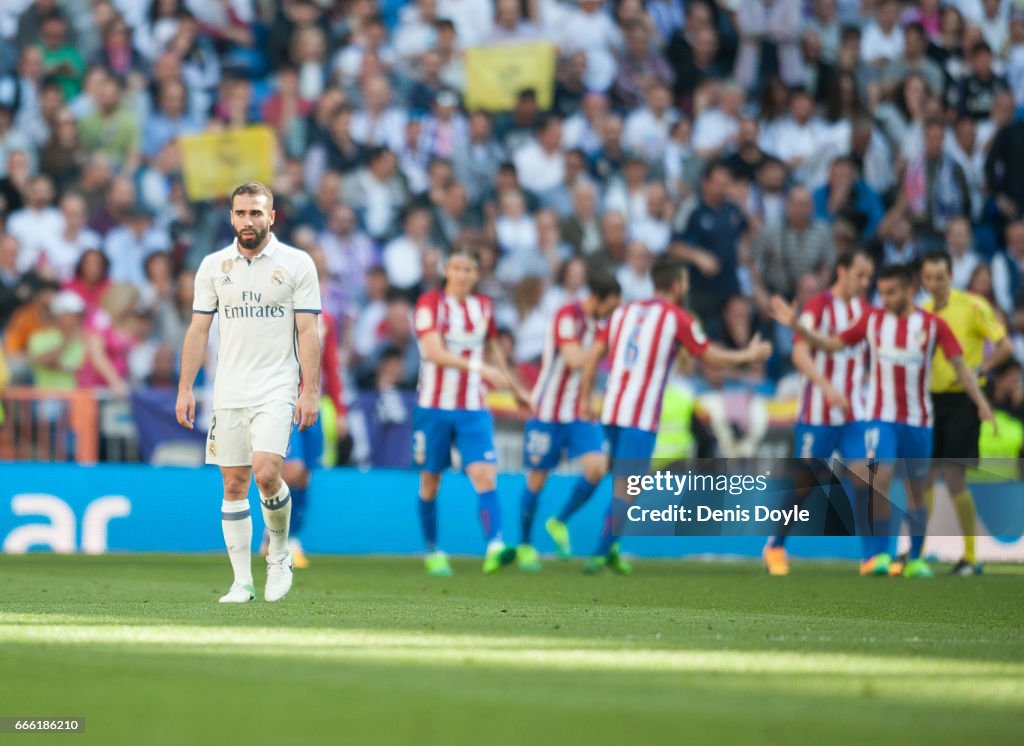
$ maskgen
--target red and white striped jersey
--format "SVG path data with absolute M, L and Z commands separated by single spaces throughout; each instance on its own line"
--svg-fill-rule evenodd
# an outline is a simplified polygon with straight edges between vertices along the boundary
M 879 308 L 870 308 L 855 324 L 838 335 L 846 344 L 851 345 L 867 340 L 870 353 L 869 365 L 870 377 L 866 419 L 929 428 L 933 423 L 932 403 L 929 388 L 932 360 L 938 345 L 949 359 L 962 355 L 961 346 L 946 322 L 936 315 L 915 307 L 905 316 L 900 317 Z
M 817 371 L 838 390 L 842 392 L 850 403 L 851 411 L 847 412 L 840 407 L 829 407 L 822 389 L 805 379 L 800 402 L 798 421 L 803 424 L 837 426 L 852 421 L 860 421 L 865 419 L 866 408 L 862 386 L 864 375 L 864 345 L 862 344 L 833 353 L 811 349 L 812 361 Z M 825 336 L 836 335 L 853 325 L 868 308 L 868 304 L 858 297 L 847 301 L 833 295 L 830 291 L 825 291 L 810 299 L 801 313 L 800 320 L 803 326 Z
M 473 294 L 461 301 L 446 294 L 442 288 L 424 293 L 417 301 L 414 320 L 417 337 L 421 338 L 427 333 L 436 331 L 440 334 L 443 346 L 450 352 L 470 360 L 477 360 L 484 364 L 487 341 L 497 337 L 497 331 L 492 302 L 488 297 Z M 418 406 L 448 410 L 479 410 L 485 407 L 486 384 L 480 374 L 449 367 L 443 367 L 423 359 L 421 363 L 418 387 Z
M 607 327 L 599 332 L 599 338 L 606 342 L 610 352 L 611 368 L 604 398 L 601 418 L 603 423 L 655 432 L 658 426 L 665 383 L 680 346 L 684 346 L 694 356 L 702 356 L 709 344 L 700 326 L 685 310 L 661 299 L 632 302 L 618 308 L 613 314 Z
M 558 309 L 548 327 L 542 358 L 541 371 L 532 392 L 531 398 L 537 419 L 543 422 L 556 423 L 567 423 L 578 419 L 581 369 L 572 370 L 568 368 L 561 352 L 562 344 L 577 342 L 584 351 L 593 345 L 598 329 L 598 321 L 584 312 L 581 303 L 577 301 L 565 305 Z

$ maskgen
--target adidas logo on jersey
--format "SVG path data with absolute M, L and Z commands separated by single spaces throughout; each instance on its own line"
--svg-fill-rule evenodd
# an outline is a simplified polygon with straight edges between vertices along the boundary
M 223 286 L 230 285 L 228 284 L 233 284 L 230 276 L 225 276 L 222 280 L 220 284 Z

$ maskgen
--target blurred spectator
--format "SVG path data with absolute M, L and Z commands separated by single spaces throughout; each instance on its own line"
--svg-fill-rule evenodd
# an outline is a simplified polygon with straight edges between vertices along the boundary
M 649 172 L 646 162 L 638 154 L 628 153 L 618 178 L 609 180 L 603 204 L 604 211 L 622 212 L 630 222 L 639 219 L 647 213 L 647 197 L 646 188 Z
M 552 191 L 559 188 L 564 179 L 565 157 L 562 147 L 562 122 L 558 117 L 552 116 L 540 120 L 537 124 L 534 138 L 514 152 L 514 161 L 518 177 L 522 186 L 543 202 L 550 197 Z
M 672 106 L 671 95 L 669 87 L 660 83 L 651 83 L 646 87 L 645 106 L 635 108 L 628 116 L 625 122 L 622 142 L 626 148 L 641 155 L 646 161 L 653 163 L 665 152 L 671 130 L 678 118 L 678 114 Z
M 993 293 L 998 306 L 1008 315 L 1012 316 L 1015 309 L 1015 302 L 1022 288 L 1021 278 L 1024 273 L 1024 221 L 1017 220 L 1007 225 L 1005 233 L 1006 252 L 996 254 L 991 263 Z
M 686 17 L 685 26 L 675 32 L 666 49 L 666 55 L 675 77 L 674 93 L 684 112 L 694 114 L 692 103 L 694 92 L 705 80 L 725 78 L 725 73 L 718 60 L 720 45 L 719 35 L 714 26 L 713 15 L 710 5 L 701 0 L 686 3 Z
M 115 282 L 127 282 L 140 287 L 145 280 L 144 264 L 148 256 L 155 252 L 165 252 L 170 250 L 170 242 L 167 233 L 155 226 L 152 213 L 144 206 L 136 206 L 131 209 L 122 225 L 112 230 L 104 240 L 104 252 L 111 261 L 110 278 Z
M 431 244 L 443 250 L 448 251 L 468 235 L 479 231 L 481 227 L 479 216 L 470 207 L 466 187 L 459 181 L 452 179 L 445 186 L 439 203 L 432 208 L 432 223 Z
M 689 298 L 690 306 L 701 320 L 710 338 L 719 339 L 722 331 L 722 311 L 728 298 L 739 293 L 737 271 L 739 267 L 741 244 L 749 226 L 741 209 L 727 198 L 732 179 L 725 164 L 716 162 L 708 166 L 702 179 L 700 202 L 689 218 L 683 231 L 673 237 L 672 252 L 691 267 L 692 279 Z
M 386 314 L 388 291 L 388 277 L 384 267 L 376 266 L 367 270 L 365 280 L 365 297 L 355 312 L 352 334 L 352 345 L 355 355 L 359 358 L 365 358 L 372 352 L 377 340 L 377 329 Z
M 372 238 L 378 242 L 388 237 L 394 229 L 395 219 L 405 202 L 407 194 L 396 168 L 395 155 L 385 147 L 372 149 L 368 154 L 366 165 L 345 179 L 341 198 L 356 210 L 361 224 Z
M 86 360 L 78 374 L 78 386 L 90 388 L 109 388 L 117 397 L 125 397 L 129 392 L 129 354 L 137 343 L 136 312 L 139 299 L 138 291 L 129 283 L 114 283 L 104 293 L 99 309 L 86 319 Z
M 654 286 L 649 274 L 652 261 L 652 256 L 649 250 L 641 241 L 633 240 L 628 244 L 625 263 L 616 271 L 615 276 L 622 289 L 622 302 L 627 302 L 650 299 L 654 292 Z
M 390 284 L 408 294 L 409 300 L 414 300 L 420 291 L 423 278 L 423 268 L 424 254 L 430 246 L 429 239 L 431 224 L 430 212 L 424 207 L 413 207 L 406 212 L 403 221 L 403 232 L 386 244 L 382 254 L 383 264 Z
M 896 89 L 903 80 L 911 73 L 919 75 L 931 92 L 941 92 L 944 88 L 943 71 L 935 61 L 927 57 L 928 41 L 925 29 L 920 23 L 913 22 L 903 27 L 904 46 L 903 55 L 889 62 L 884 69 L 882 77 L 883 86 L 882 91 L 884 95 Z
M 784 221 L 767 225 L 754 242 L 752 260 L 757 268 L 755 284 L 763 288 L 764 294 L 758 294 L 758 305 L 766 311 L 766 295 L 777 294 L 789 299 L 795 298 L 798 281 L 806 274 L 818 275 L 821 286 L 827 285 L 835 258 L 834 249 L 827 224 L 813 220 L 813 200 L 809 191 L 802 187 L 794 187 L 787 196 Z
M 652 254 L 659 255 L 666 251 L 670 243 L 672 232 L 671 224 L 673 209 L 672 203 L 665 185 L 659 182 L 648 183 L 644 188 L 644 205 L 642 213 L 630 221 L 629 233 L 631 240 L 640 241 Z
M 142 72 L 145 62 L 133 45 L 131 31 L 126 22 L 119 17 L 114 17 L 102 32 L 103 36 L 101 47 L 95 59 L 97 63 L 103 66 L 117 76 L 123 79 L 132 73 Z
M 554 100 L 552 109 L 554 113 L 564 118 L 568 118 L 579 112 L 586 98 L 590 96 L 605 98 L 603 94 L 588 91 L 585 80 L 586 72 L 586 56 L 581 50 L 562 57 L 557 68 L 555 85 Z
M 131 173 L 139 164 L 141 131 L 138 120 L 134 112 L 122 102 L 124 87 L 121 81 L 108 73 L 99 81 L 95 108 L 81 119 L 79 127 L 81 143 L 84 148 L 103 152 L 108 156 L 115 167 Z
M 373 75 L 363 84 L 363 94 L 362 107 L 353 113 L 350 125 L 350 131 L 354 141 L 367 146 L 384 146 L 394 150 L 400 148 L 403 140 L 406 116 L 401 110 L 393 105 L 391 87 L 384 75 Z
M 399 23 L 394 33 L 393 49 L 406 66 L 414 67 L 416 61 L 432 48 L 436 40 L 437 0 L 416 0 L 401 9 Z
M 41 17 L 39 23 L 39 38 L 41 45 L 44 73 L 57 79 L 63 87 L 65 100 L 69 100 L 78 94 L 85 71 L 85 62 L 80 53 L 73 44 L 69 42 L 69 32 L 67 20 L 59 11 L 55 10 L 49 14 Z
M 945 249 L 950 255 L 952 262 L 952 287 L 962 290 L 966 289 L 975 271 L 981 262 L 972 245 L 971 222 L 965 217 L 957 217 L 950 220 L 945 233 Z
M 24 271 L 35 264 L 34 260 L 45 255 L 47 243 L 63 230 L 64 222 L 60 210 L 53 206 L 54 194 L 53 182 L 48 176 L 40 174 L 32 178 L 28 185 L 25 206 L 9 215 L 7 221 L 7 230 L 17 239 L 21 249 L 18 266 Z
M 736 137 L 736 148 L 724 161 L 734 179 L 748 182 L 752 182 L 760 165 L 768 156 L 760 146 L 760 133 L 757 118 L 750 116 L 744 116 L 740 121 L 739 127 Z
M 85 163 L 87 150 L 82 144 L 79 134 L 78 124 L 70 110 L 63 108 L 56 115 L 53 122 L 54 126 L 48 140 L 44 143 L 39 152 L 40 169 L 54 179 L 58 191 L 62 192 L 72 188 L 82 175 L 82 170 Z
M 547 330 L 548 318 L 544 312 L 542 302 L 547 284 L 545 277 L 535 276 L 527 276 L 517 282 L 513 288 L 512 295 L 516 313 L 515 327 L 513 332 L 515 340 L 515 350 L 513 359 L 517 365 L 538 363 L 542 354 Z
M 355 212 L 348 204 L 337 203 L 331 208 L 326 228 L 318 237 L 318 242 L 324 252 L 330 275 L 348 289 L 354 304 L 359 300 L 359 289 L 368 270 L 379 263 L 379 256 L 375 246 L 368 236 L 358 228 Z
M 6 220 L 10 214 L 22 208 L 25 203 L 32 176 L 30 160 L 26 150 L 12 150 L 6 157 L 6 175 L 0 177 L 0 219 Z
M 589 276 L 606 275 L 613 275 L 625 261 L 628 242 L 627 220 L 623 213 L 615 211 L 607 211 L 601 215 L 601 233 L 602 243 L 601 250 L 585 257 L 587 264 L 587 272 Z
M 802 7 L 799 0 L 740 0 L 737 7 L 736 20 L 741 43 L 736 63 L 735 75 L 740 85 L 749 90 L 757 88 L 760 81 L 777 74 L 788 85 L 797 85 L 801 74 L 801 59 L 798 45 L 800 36 Z
M 412 306 L 408 300 L 398 297 L 393 297 L 388 301 L 384 317 L 375 334 L 376 341 L 369 355 L 362 361 L 357 376 L 357 384 L 363 388 L 372 388 L 382 357 L 387 353 L 397 352 L 401 363 L 401 372 L 396 385 L 401 388 L 414 388 L 419 374 L 420 356 L 412 324 Z
M 172 81 L 164 84 L 158 91 L 158 108 L 147 117 L 142 134 L 142 155 L 146 158 L 152 158 L 168 143 L 181 135 L 192 134 L 201 131 L 203 125 L 202 120 L 188 113 L 188 101 L 186 88 L 180 82 Z
M 902 58 L 904 51 L 904 36 L 897 23 L 900 10 L 897 0 L 879 0 L 875 3 L 874 18 L 864 30 L 860 52 L 862 59 L 872 66 L 881 69 L 890 62 Z
M 883 206 L 879 197 L 858 175 L 856 162 L 849 158 L 837 158 L 831 164 L 827 183 L 814 191 L 815 218 L 832 224 L 839 218 L 844 218 L 854 224 L 865 238 L 873 236 L 878 224 L 883 216 Z
M 970 73 L 960 83 L 957 100 L 957 111 L 969 115 L 977 120 L 986 118 L 992 109 L 995 95 L 1000 92 L 1009 90 L 1006 79 L 995 72 L 993 65 L 993 55 L 991 47 L 986 42 L 979 42 L 970 51 Z
M 57 231 L 43 238 L 41 242 L 30 242 L 25 244 L 19 256 L 19 266 L 22 272 L 32 269 L 46 272 L 62 282 L 72 279 L 75 268 L 82 254 L 87 250 L 100 248 L 101 242 L 100 236 L 86 227 L 86 205 L 82 196 L 76 193 L 68 193 L 60 201 L 60 226 Z
M 33 332 L 28 339 L 27 355 L 32 367 L 32 378 L 35 385 L 48 389 L 71 390 L 77 386 L 77 374 L 85 361 L 85 348 L 83 324 L 85 305 L 78 295 L 69 291 L 62 291 L 54 296 L 50 306 L 50 322 Z
M 746 348 L 756 331 L 753 322 L 753 308 L 749 298 L 742 295 L 736 295 L 728 298 L 723 311 L 723 329 L 722 344 L 726 349 L 740 350 Z M 738 368 L 723 370 L 726 376 L 751 383 L 757 383 L 765 379 L 765 363 L 751 363 Z
M 913 224 L 914 229 L 926 251 L 936 246 L 952 217 L 971 215 L 971 204 L 967 180 L 961 167 L 944 149 L 945 129 L 941 120 L 931 119 L 926 123 L 924 133 L 924 148 L 921 155 L 910 160 L 904 173 L 900 204 L 905 205 Z
M 343 178 L 335 171 L 325 171 L 319 178 L 312 200 L 308 200 L 296 213 L 293 217 L 294 226 L 307 226 L 318 232 L 323 231 L 327 226 L 329 217 L 341 202 Z
M 617 26 L 602 6 L 601 0 L 578 0 L 577 7 L 569 11 L 559 41 L 560 48 L 564 51 L 583 51 L 587 58 L 586 85 L 591 90 L 606 91 L 611 87 L 616 71 L 615 55 L 622 46 L 621 34 Z
M 838 17 L 836 0 L 814 0 L 812 7 L 813 16 L 805 24 L 804 29 L 814 32 L 820 44 L 824 60 L 833 64 L 837 59 L 840 43 L 841 25 Z
M 104 237 L 126 220 L 135 207 L 136 199 L 136 191 L 133 181 L 129 178 L 121 176 L 111 180 L 107 189 L 103 205 L 90 216 L 88 223 L 88 227 Z
M 61 287 L 53 280 L 32 273 L 26 276 L 24 289 L 18 291 L 28 293 L 24 303 L 12 315 L 5 329 L 4 342 L 4 352 L 12 380 L 17 383 L 30 383 L 30 368 L 27 356 L 29 340 L 33 333 L 45 327 L 53 321 L 51 310 L 53 300 Z
M 32 143 L 22 131 L 12 128 L 12 124 L 14 109 L 8 102 L 0 102 L 0 177 L 8 176 L 9 163 L 13 154 L 18 152 L 23 153 L 27 164 L 31 165 L 32 161 L 30 155 L 32 151 Z
M 867 248 L 874 258 L 876 267 L 883 267 L 893 265 L 911 265 L 916 262 L 926 253 L 915 239 L 911 220 L 902 213 L 898 212 L 888 218 L 879 230 L 877 239 L 870 243 Z
M 468 141 L 465 146 L 457 149 L 453 157 L 453 163 L 457 179 L 465 185 L 471 205 L 479 206 L 492 190 L 499 166 L 505 158 L 505 152 L 492 135 L 492 124 L 487 114 L 481 111 L 475 111 L 470 114 L 468 122 Z
M 1024 121 L 1017 121 L 1005 126 L 997 132 L 991 144 L 985 166 L 986 182 L 1000 212 L 1004 219 L 1012 219 L 1024 214 Z
M 706 161 L 713 161 L 735 144 L 740 124 L 740 118 L 745 100 L 743 90 L 735 85 L 727 84 L 722 86 L 715 97 L 716 105 L 706 109 L 697 116 L 694 122 L 692 144 L 698 155 Z
M 87 314 L 91 314 L 99 308 L 100 302 L 109 285 L 110 262 L 106 255 L 98 249 L 86 249 L 81 255 L 75 267 L 73 278 L 66 284 L 65 288 L 79 295 L 85 304 Z
M 522 18 L 521 3 L 517 0 L 494 0 L 494 20 L 492 28 L 484 41 L 488 44 L 494 44 L 531 41 L 540 37 L 542 33 L 540 29 L 528 20 Z
M 649 30 L 639 23 L 634 23 L 624 29 L 625 47 L 618 61 L 618 68 L 611 91 L 614 102 L 618 108 L 628 111 L 634 110 L 646 101 L 650 104 L 649 98 L 652 87 L 657 85 L 665 89 L 666 99 L 673 82 L 673 74 L 663 57 L 657 54 L 652 47 Z M 663 108 L 669 107 L 667 100 Z
M 577 184 L 573 189 L 571 194 L 572 206 L 570 214 L 560 221 L 560 232 L 562 237 L 576 254 L 592 254 L 601 248 L 601 230 L 598 219 L 597 206 L 597 195 L 595 187 L 589 182 L 584 181 Z
M 155 311 L 155 333 L 157 338 L 172 349 L 176 351 L 181 349 L 186 331 L 191 319 L 194 294 L 194 286 L 195 274 L 191 269 L 183 268 L 173 278 L 171 302 L 158 305 Z
M 17 239 L 8 234 L 0 233 L 0 332 L 5 329 L 10 318 L 23 299 L 19 297 L 18 289 L 22 273 L 17 268 L 19 249 Z

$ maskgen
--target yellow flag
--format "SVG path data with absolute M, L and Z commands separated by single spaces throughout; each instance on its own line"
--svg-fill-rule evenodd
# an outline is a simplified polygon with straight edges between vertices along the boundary
M 269 184 L 273 179 L 273 164 L 276 147 L 274 132 L 266 126 L 252 126 L 244 128 L 180 136 L 184 185 L 188 198 L 192 200 L 203 200 L 226 197 L 240 184 L 249 181 L 259 181 Z
M 492 45 L 467 49 L 465 61 L 466 77 L 466 105 L 469 110 L 480 108 L 489 111 L 502 111 L 512 109 L 516 101 L 517 94 L 524 89 L 531 88 L 536 90 L 539 105 L 541 109 L 550 108 L 553 97 L 556 55 L 554 44 L 545 42 Z

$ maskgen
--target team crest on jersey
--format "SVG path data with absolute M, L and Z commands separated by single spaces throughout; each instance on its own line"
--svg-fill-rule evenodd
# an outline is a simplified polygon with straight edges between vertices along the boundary
M 216 446 L 214 441 L 210 441 L 208 445 L 208 452 L 211 457 L 216 457 Z
M 703 344 L 708 340 L 699 322 L 695 320 L 692 322 L 690 331 L 694 341 L 698 344 Z
M 271 283 L 276 286 L 281 286 L 284 281 L 284 272 L 280 269 L 275 269 L 271 276 Z
M 914 342 L 917 347 L 923 350 L 926 346 L 928 338 L 928 333 L 924 330 L 919 330 L 914 337 Z
M 233 266 L 233 259 L 229 258 L 222 262 L 221 269 L 222 273 L 227 274 L 232 270 Z

